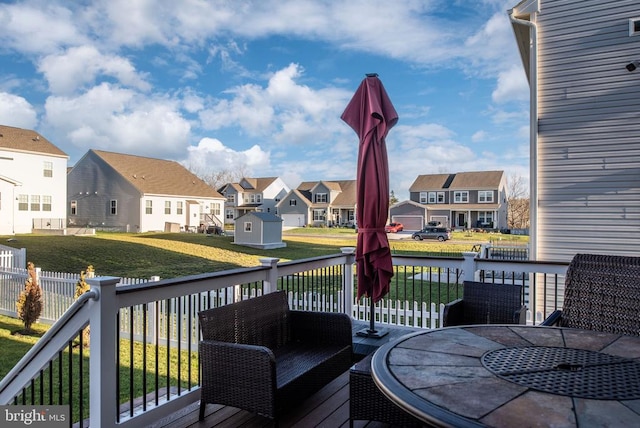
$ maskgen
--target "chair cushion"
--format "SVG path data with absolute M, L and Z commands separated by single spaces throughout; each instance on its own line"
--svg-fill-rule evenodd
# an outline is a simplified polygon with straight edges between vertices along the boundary
M 331 359 L 337 355 L 346 351 L 350 353 L 349 346 L 323 345 L 308 345 L 292 343 L 274 350 L 274 354 L 276 359 L 276 376 L 277 388 L 279 389 L 294 381 L 299 377 L 305 374 L 322 363 Z

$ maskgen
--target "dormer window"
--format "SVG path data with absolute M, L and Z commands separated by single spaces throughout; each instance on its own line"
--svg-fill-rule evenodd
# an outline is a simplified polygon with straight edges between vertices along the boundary
M 319 193 L 315 194 L 315 202 L 318 203 L 327 203 L 328 201 L 328 197 L 327 193 Z

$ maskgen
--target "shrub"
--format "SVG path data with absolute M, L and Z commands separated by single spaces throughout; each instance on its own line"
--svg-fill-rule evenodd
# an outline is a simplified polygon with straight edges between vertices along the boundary
M 18 317 L 24 323 L 25 332 L 29 333 L 32 331 L 31 327 L 41 315 L 43 309 L 42 292 L 37 280 L 37 276 L 34 264 L 30 261 L 27 266 L 28 272 L 28 277 L 25 283 L 25 289 L 20 293 L 16 304 Z
M 90 290 L 90 286 L 86 281 L 86 277 L 90 277 L 90 278 L 94 276 L 94 269 L 92 265 L 89 265 L 85 271 L 81 271 L 79 280 L 76 284 L 74 295 L 74 300 L 86 292 Z M 90 344 L 90 328 L 88 325 L 82 332 L 83 338 L 82 336 L 83 347 L 88 347 Z

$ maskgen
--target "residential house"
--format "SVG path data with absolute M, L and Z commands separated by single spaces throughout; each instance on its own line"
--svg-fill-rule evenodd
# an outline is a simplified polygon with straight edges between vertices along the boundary
M 55 230 L 64 234 L 66 223 L 66 194 L 67 176 L 66 172 L 68 156 L 40 134 L 32 130 L 0 125 L 0 235 L 23 233 L 30 233 L 34 230 Z
M 278 210 L 283 221 L 283 226 L 290 227 L 319 226 L 355 226 L 356 180 L 344 180 L 342 181 L 323 181 L 303 182 L 295 189 L 289 192 L 277 205 Z
M 503 171 L 481 171 L 477 172 L 461 172 L 453 174 L 435 174 L 418 176 L 410 188 L 410 200 L 426 208 L 426 222 L 435 221 L 447 227 L 458 228 L 485 228 L 498 229 L 507 227 L 507 202 L 506 179 Z M 397 203 L 390 209 L 391 221 L 408 222 L 406 207 Z
M 236 226 L 234 234 L 234 243 L 254 248 L 265 249 L 270 249 L 286 247 L 286 243 L 282 242 L 282 219 L 273 213 L 259 212 L 249 212 L 236 219 Z
M 237 183 L 227 183 L 217 191 L 226 198 L 224 222 L 227 224 L 233 224 L 236 218 L 250 212 L 263 212 L 267 213 L 278 214 L 276 204 L 285 196 L 289 193 L 290 189 L 281 178 L 277 177 L 251 178 L 244 177 Z
M 219 193 L 177 162 L 173 161 L 95 150 L 89 150 L 77 163 L 69 173 L 67 180 L 68 191 L 67 195 L 69 211 L 68 216 L 70 225 L 83 226 L 120 231 L 137 232 L 172 230 L 175 225 L 186 231 L 202 230 L 210 225 L 221 226 L 225 199 Z
M 637 0 L 527 0 L 519 3 L 509 12 L 516 40 L 530 87 L 530 113 L 531 253 L 534 260 L 568 261 L 577 253 L 637 255 L 640 238 L 640 66 L 640 8 Z

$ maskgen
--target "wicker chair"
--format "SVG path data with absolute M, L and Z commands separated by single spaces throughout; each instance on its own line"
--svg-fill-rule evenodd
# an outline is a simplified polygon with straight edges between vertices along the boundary
M 464 281 L 463 298 L 451 302 L 445 306 L 442 322 L 443 327 L 460 325 L 483 324 L 526 324 L 526 308 L 522 303 L 522 285 L 498 284 Z
M 552 325 L 636 336 L 640 335 L 640 257 L 587 254 L 576 254 L 570 263 L 565 279 L 564 301 L 563 309 L 554 311 L 542 324 L 548 326 Z
M 203 339 L 199 344 L 199 354 L 201 373 L 201 387 L 200 420 L 204 419 L 206 403 L 215 403 L 241 408 L 277 420 L 282 411 L 313 393 L 347 370 L 352 365 L 352 329 L 349 315 L 338 313 L 289 311 L 286 293 L 279 291 L 262 296 L 200 312 L 199 319 Z

